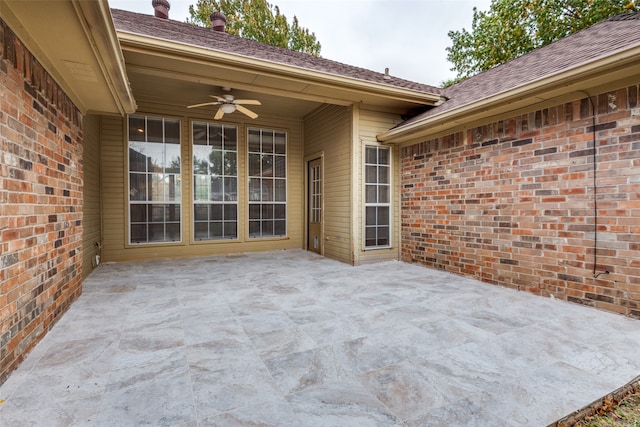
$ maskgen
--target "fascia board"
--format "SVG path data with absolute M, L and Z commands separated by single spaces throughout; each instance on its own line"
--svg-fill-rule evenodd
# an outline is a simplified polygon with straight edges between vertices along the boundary
M 315 83 L 319 85 L 337 87 L 347 90 L 372 94 L 382 97 L 424 105 L 431 105 L 445 101 L 441 95 L 419 92 L 414 90 L 385 85 L 323 72 L 308 69 L 291 65 L 286 65 L 202 47 L 145 36 L 129 32 L 117 31 L 120 41 L 124 48 L 129 45 L 164 54 L 172 54 L 178 56 L 195 58 L 209 61 L 218 65 L 223 64 L 230 66 L 242 67 L 248 71 L 261 73 Z
M 405 143 L 409 141 L 427 137 L 434 134 L 442 134 L 447 128 L 454 128 L 463 122 L 470 121 L 469 117 L 474 116 L 474 120 L 478 119 L 479 114 L 486 118 L 494 115 L 499 107 L 504 106 L 520 101 L 530 99 L 529 105 L 536 104 L 549 98 L 543 95 L 545 91 L 565 87 L 565 93 L 569 93 L 584 90 L 575 88 L 582 79 L 586 79 L 635 62 L 640 62 L 640 45 L 630 48 L 580 66 L 563 71 L 495 95 L 424 119 L 396 129 L 392 129 L 377 136 L 378 141 L 385 143 Z M 516 109 L 523 108 L 524 104 Z

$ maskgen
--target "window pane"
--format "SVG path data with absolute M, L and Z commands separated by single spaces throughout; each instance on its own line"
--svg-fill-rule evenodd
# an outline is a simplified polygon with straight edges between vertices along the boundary
M 262 236 L 270 236 L 274 235 L 273 230 L 273 222 L 269 220 L 270 221 L 262 221 L 261 224 L 261 230 Z
M 192 136 L 194 145 L 203 146 L 207 146 L 207 125 L 200 123 L 193 123 L 193 132 Z
M 198 204 L 194 205 L 194 220 L 197 221 L 206 221 L 210 218 L 208 218 L 209 210 L 209 206 L 205 204 Z
M 179 147 L 180 141 L 180 125 L 179 121 L 175 120 L 169 120 L 165 119 L 164 122 L 165 127 L 164 132 L 165 133 L 164 138 L 164 142 L 168 144 L 173 144 Z
M 275 133 L 274 145 L 274 149 L 275 153 L 280 154 L 285 154 L 286 150 L 286 135 L 283 133 Z
M 390 245 L 389 244 L 389 227 L 379 227 L 378 230 L 378 235 L 377 239 L 378 239 L 377 245 L 382 246 Z
M 154 242 L 169 241 L 169 237 L 165 235 L 165 224 L 153 224 L 149 224 L 148 231 L 149 233 L 148 238 L 150 242 Z
M 147 142 L 156 142 L 163 143 L 163 120 L 155 118 L 147 118 Z
M 380 148 L 378 151 L 378 164 L 383 165 L 390 165 L 390 150 L 385 148 Z
M 211 150 L 208 146 L 196 145 L 193 148 L 193 163 L 194 173 L 199 174 L 208 174 L 209 172 L 210 157 Z
M 378 182 L 381 183 L 389 183 L 389 168 L 385 166 L 381 166 L 378 170 Z
M 274 176 L 277 177 L 282 177 L 282 178 L 286 176 L 286 160 L 284 156 L 275 156 L 275 171 Z
M 165 205 L 147 205 L 149 208 L 149 212 L 150 220 L 153 222 L 164 222 L 165 220 Z
M 145 204 L 137 204 L 135 205 L 130 205 L 130 220 L 132 223 L 147 222 L 147 210 Z
M 222 151 L 212 150 L 209 155 L 210 167 L 210 173 L 213 175 L 223 175 L 223 155 Z
M 215 221 L 222 221 L 223 219 L 223 205 L 219 204 L 214 204 L 210 205 L 210 220 Z
M 237 175 L 237 156 L 235 152 L 228 151 L 224 153 L 224 174 L 228 176 L 233 176 Z
M 168 175 L 165 179 L 166 181 L 165 189 L 167 192 L 165 195 L 165 201 L 180 201 L 181 195 L 181 189 L 179 177 L 178 175 L 172 175 Z
M 194 200 L 202 201 L 203 200 L 209 200 L 209 175 L 194 175 Z
M 385 185 L 382 185 L 378 187 L 379 192 L 378 201 L 380 203 L 388 203 L 390 202 L 389 191 L 389 186 Z
M 237 201 L 237 178 L 233 177 L 227 178 L 226 176 L 224 179 L 225 197 L 225 201 Z
M 261 209 L 262 213 L 262 219 L 273 219 L 273 205 L 267 204 L 263 204 Z
M 135 225 L 131 225 L 131 242 L 136 243 L 147 242 L 147 224 L 137 224 Z
M 166 233 L 169 239 L 173 241 L 179 241 L 180 239 L 180 224 L 178 223 L 170 223 L 166 225 Z
M 274 207 L 274 218 L 277 219 L 282 219 L 282 220 L 286 219 L 286 205 L 282 204 L 276 204 Z
M 249 154 L 249 176 L 256 177 L 262 176 L 261 175 L 261 156 L 258 154 Z
M 146 126 L 144 117 L 134 116 L 130 116 L 129 121 L 129 141 L 145 141 L 145 134 L 146 134 L 145 130 Z
M 249 207 L 249 218 L 252 219 L 260 219 L 261 215 L 261 205 L 257 204 L 250 204 Z
M 147 176 L 146 174 L 130 173 L 130 177 L 129 182 L 130 186 L 129 193 L 129 200 L 134 201 L 142 201 L 147 200 L 146 189 L 146 180 Z
M 377 186 L 375 185 L 366 185 L 365 191 L 366 189 L 365 203 L 377 203 Z
M 249 132 L 248 148 L 250 152 L 256 152 L 256 153 L 261 151 L 260 144 L 260 130 L 250 129 Z
M 225 204 L 224 207 L 224 219 L 225 221 L 236 220 L 237 218 L 237 205 L 235 204 Z
M 195 223 L 194 228 L 194 238 L 197 240 L 201 240 L 208 239 L 209 237 L 208 223 L 206 222 L 199 223 Z
M 274 200 L 273 195 L 274 195 L 273 184 L 273 180 L 271 179 L 263 179 L 262 182 L 262 187 L 261 200 L 264 201 L 272 201 Z
M 155 173 L 150 175 L 151 179 L 151 187 L 149 193 L 149 200 L 156 201 L 165 201 L 165 176 L 166 175 L 162 174 Z
M 251 178 L 249 181 L 249 200 L 252 201 L 260 201 L 261 199 L 261 179 Z
M 259 237 L 260 235 L 260 221 L 250 221 L 249 224 L 249 235 L 252 237 Z
M 377 210 L 377 225 L 388 225 L 389 223 L 389 208 L 387 207 L 378 207 Z
M 274 151 L 274 143 L 273 132 L 264 130 L 262 132 L 262 152 L 265 153 L 273 153 Z
M 223 130 L 221 126 L 217 125 L 213 125 L 209 124 L 209 145 L 218 150 L 222 150 L 223 146 L 222 144 Z
M 275 196 L 274 200 L 276 201 L 285 202 L 286 200 L 286 181 L 281 179 L 277 179 L 279 180 L 274 180 L 275 182 Z
M 130 143 L 129 150 L 129 171 L 135 171 L 146 172 L 148 160 L 147 156 L 142 153 L 145 143 Z
M 366 150 L 366 158 L 365 162 L 369 164 L 377 164 L 377 148 L 375 147 L 367 147 Z
M 225 126 L 224 131 L 224 147 L 226 150 L 230 150 L 237 151 L 237 129 L 234 127 Z
M 224 225 L 224 237 L 227 238 L 236 238 L 237 236 L 237 223 L 235 222 L 225 222 Z
M 274 221 L 274 234 L 277 236 L 285 236 L 286 234 L 286 221 L 282 220 L 278 220 Z
M 366 207 L 366 224 L 367 226 L 372 225 L 376 225 L 377 223 L 377 212 L 376 207 Z
M 366 183 L 376 183 L 377 181 L 377 167 L 375 166 L 366 166 Z
M 223 223 L 221 222 L 213 222 L 211 223 L 210 224 L 210 238 L 221 238 L 223 235 Z
M 271 155 L 263 155 L 262 158 L 262 171 L 261 176 L 266 177 L 272 177 L 273 175 L 273 156 Z

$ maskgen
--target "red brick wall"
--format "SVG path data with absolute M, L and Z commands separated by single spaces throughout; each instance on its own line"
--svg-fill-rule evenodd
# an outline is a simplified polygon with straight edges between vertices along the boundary
M 597 230 L 595 234 L 593 138 L 592 106 L 588 98 L 517 116 L 491 124 L 406 147 L 402 154 L 402 260 L 453 272 L 485 281 L 638 317 L 640 313 L 640 121 L 638 85 L 592 97 L 596 113 L 597 168 L 596 172 Z M 595 272 L 610 271 L 594 279 L 594 257 L 598 258 Z
M 81 292 L 82 202 L 82 149 L 81 114 L 57 84 L 0 19 L 0 384 L 4 381 L 25 355 L 43 336 Z

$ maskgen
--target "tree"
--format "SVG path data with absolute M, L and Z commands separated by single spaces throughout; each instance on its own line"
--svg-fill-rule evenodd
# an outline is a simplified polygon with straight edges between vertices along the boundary
M 530 51 L 567 36 L 616 14 L 640 10 L 633 0 L 492 0 L 489 12 L 480 12 L 474 7 L 471 33 L 464 29 L 460 31 L 450 31 L 448 35 L 452 41 L 452 46 L 446 48 L 448 61 L 454 66 L 450 69 L 458 74 L 456 78 L 442 84 L 449 85 L 518 57 Z
M 297 51 L 308 53 L 316 56 L 320 54 L 321 45 L 316 39 L 315 35 L 306 28 L 300 26 L 297 17 L 293 17 L 293 21 L 290 25 L 285 15 L 281 14 L 278 6 L 272 5 L 265 0 L 198 0 L 195 6 L 190 4 L 189 9 L 190 18 L 186 18 L 188 23 L 207 27 L 211 27 L 210 16 L 213 11 L 219 11 L 225 14 L 227 20 L 226 33 Z

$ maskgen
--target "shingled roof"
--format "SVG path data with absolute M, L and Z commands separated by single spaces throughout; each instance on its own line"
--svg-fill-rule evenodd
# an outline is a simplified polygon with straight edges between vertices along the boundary
M 308 54 L 277 47 L 217 31 L 173 20 L 156 18 L 155 16 L 115 9 L 111 10 L 115 28 L 120 32 L 125 32 L 168 41 L 205 48 L 212 50 L 302 69 L 310 70 L 353 79 L 430 94 L 441 95 L 442 89 L 392 76 L 362 68 L 345 64 Z
M 442 94 L 449 99 L 440 106 L 433 108 L 398 125 L 395 129 L 400 129 L 411 124 L 491 97 L 529 84 L 567 70 L 578 67 L 636 46 L 640 46 L 640 13 L 628 13 L 617 15 L 548 45 L 530 52 L 518 58 L 479 74 L 443 90 Z

